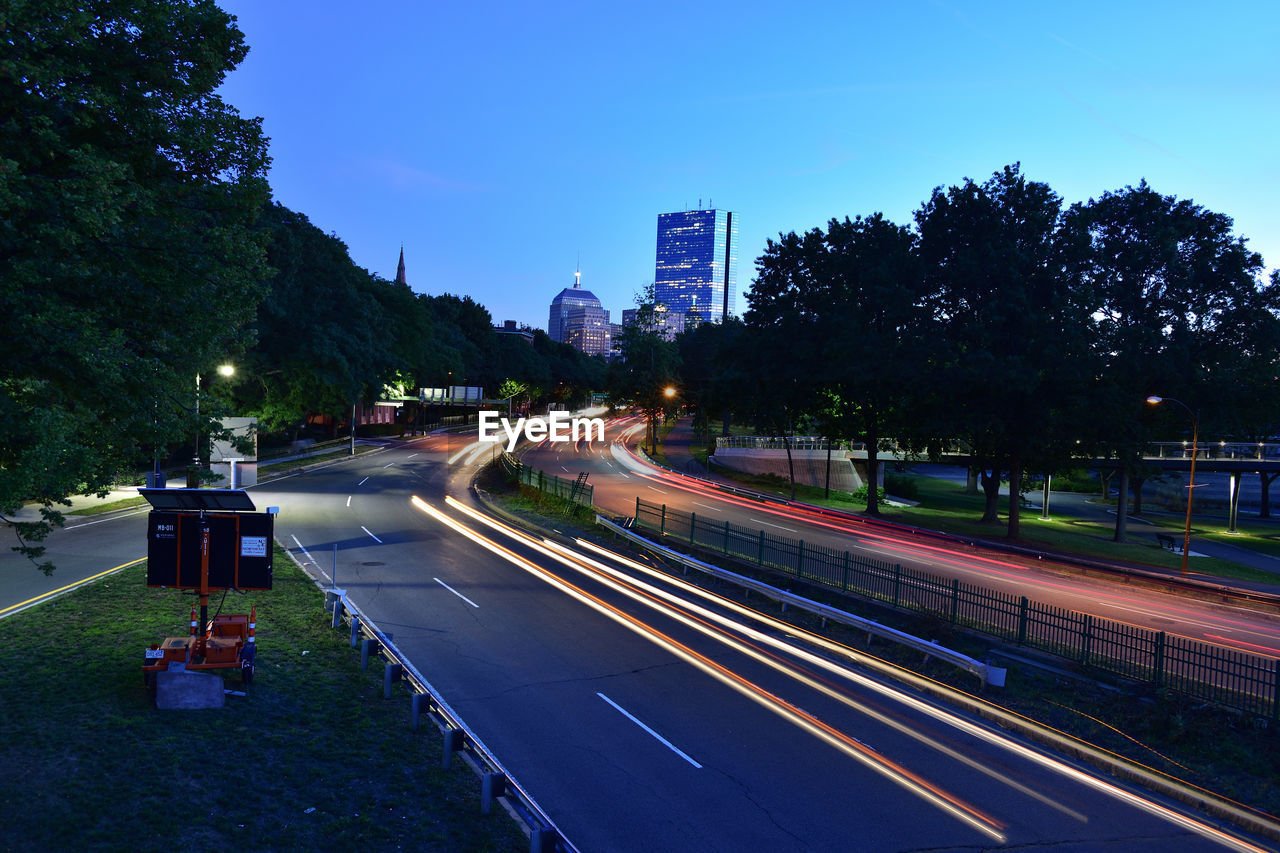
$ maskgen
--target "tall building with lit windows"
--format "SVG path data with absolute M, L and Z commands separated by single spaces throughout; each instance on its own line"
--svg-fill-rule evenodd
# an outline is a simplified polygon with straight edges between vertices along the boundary
M 551 302 L 547 332 L 552 340 L 570 344 L 580 351 L 590 355 L 608 355 L 611 348 L 611 328 L 609 311 L 603 308 L 598 298 L 588 290 L 581 289 L 581 273 L 576 271 L 574 287 L 562 290 Z
M 658 214 L 655 280 L 655 298 L 672 312 L 683 315 L 696 314 L 704 321 L 718 322 L 734 314 L 737 284 L 738 222 L 733 212 L 713 209 Z

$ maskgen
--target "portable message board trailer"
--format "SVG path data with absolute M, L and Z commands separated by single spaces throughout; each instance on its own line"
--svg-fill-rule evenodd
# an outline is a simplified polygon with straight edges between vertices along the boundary
M 199 617 L 192 607 L 188 636 L 170 637 L 146 650 L 143 671 L 147 686 L 154 685 L 154 673 L 168 669 L 171 662 L 182 662 L 188 670 L 239 668 L 243 682 L 250 683 L 254 672 L 256 607 L 248 614 L 218 614 L 211 622 L 208 617 L 209 593 L 220 590 L 271 590 L 274 512 L 259 513 L 244 490 L 160 489 L 138 489 L 153 507 L 148 519 L 147 587 L 192 590 L 199 594 Z

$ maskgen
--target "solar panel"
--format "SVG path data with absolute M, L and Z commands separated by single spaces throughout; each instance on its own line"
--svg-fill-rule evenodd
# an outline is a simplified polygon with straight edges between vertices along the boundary
M 138 492 L 157 510 L 209 510 L 232 511 L 256 511 L 256 508 L 245 490 L 217 489 L 179 489 L 139 488 Z

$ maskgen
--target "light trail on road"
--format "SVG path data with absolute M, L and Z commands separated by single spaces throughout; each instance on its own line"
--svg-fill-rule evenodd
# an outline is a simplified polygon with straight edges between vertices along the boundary
M 459 522 L 415 496 L 412 501 L 417 508 L 475 543 L 550 584 L 602 614 L 663 648 L 778 716 L 817 737 L 886 778 L 997 842 L 1004 842 L 1003 824 L 914 772 L 879 754 L 856 739 L 781 698 L 636 617 L 610 605 L 597 596 L 561 578 Z M 554 559 L 557 555 L 534 542 L 532 546 Z M 450 505 L 456 509 L 461 506 L 451 501 Z
M 822 638 L 584 540 L 574 542 L 581 549 L 680 590 L 680 595 L 643 582 L 584 553 L 527 534 L 449 497 L 446 506 L 493 530 L 752 659 L 952 759 L 1080 822 L 1089 820 L 1081 812 L 938 739 L 898 717 L 875 708 L 805 668 L 783 660 L 782 654 L 850 683 L 1043 768 L 1232 849 L 1257 853 L 1263 849 L 1188 815 L 1085 772 L 964 717 L 777 636 L 802 636 L 802 641 L 862 665 L 893 669 L 898 679 L 927 681 L 872 657 Z M 564 591 L 666 649 L 931 804 L 998 842 L 1005 842 L 1005 823 L 802 709 L 645 622 L 522 557 L 415 497 L 414 505 L 450 528 Z M 695 596 L 736 615 L 732 617 L 689 601 L 684 595 Z M 740 619 L 759 622 L 775 634 L 751 628 Z
M 837 536 L 850 538 L 854 541 L 845 547 L 851 552 L 863 552 L 875 558 L 927 564 L 952 576 L 961 575 L 974 581 L 1043 600 L 1056 596 L 1066 608 L 1160 631 L 1159 619 L 1171 619 L 1199 629 L 1206 640 L 1208 630 L 1246 634 L 1270 645 L 1217 635 L 1212 641 L 1252 653 L 1260 651 L 1272 656 L 1280 655 L 1280 623 L 1251 613 L 1252 620 L 1216 608 L 1209 620 L 1205 607 L 1172 593 L 1121 591 L 1113 584 L 1100 579 L 1077 581 L 1059 574 L 1051 560 L 1019 561 L 983 554 L 958 552 L 954 546 L 917 541 L 918 536 L 942 538 L 937 534 L 897 532 L 887 523 L 852 517 L 845 518 L 795 505 L 777 505 L 744 498 L 687 477 L 646 465 L 627 446 L 615 443 L 612 448 L 615 457 L 637 476 L 692 495 L 708 498 L 752 512 L 765 514 L 825 530 Z M 757 524 L 784 527 L 757 518 Z M 1182 635 L 1195 637 L 1195 631 L 1183 630 Z M 1135 622 L 1135 615 L 1147 617 L 1145 622 Z M 647 488 L 663 491 L 650 483 Z M 1042 591 L 1039 596 L 1027 587 Z

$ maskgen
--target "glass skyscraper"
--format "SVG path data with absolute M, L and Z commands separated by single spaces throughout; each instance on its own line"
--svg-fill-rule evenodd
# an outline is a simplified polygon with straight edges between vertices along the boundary
M 608 312 L 593 293 L 580 287 L 580 272 L 576 272 L 574 286 L 563 290 L 553 299 L 550 308 L 547 333 L 552 340 L 569 344 L 589 355 L 607 355 L 611 347 L 611 332 Z
M 658 214 L 655 281 L 655 298 L 673 312 L 681 314 L 697 313 L 703 321 L 719 321 L 734 314 L 737 282 L 738 223 L 733 212 L 713 209 Z

